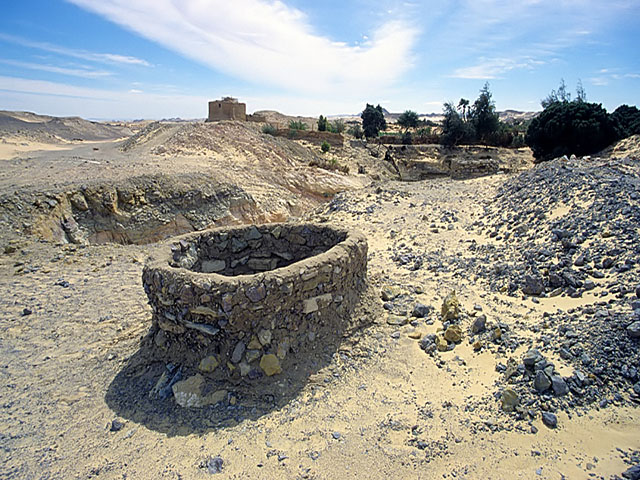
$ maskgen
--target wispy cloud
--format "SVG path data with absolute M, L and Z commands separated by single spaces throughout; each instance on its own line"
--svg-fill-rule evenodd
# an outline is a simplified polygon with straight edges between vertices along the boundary
M 30 48 L 88 61 L 109 64 L 117 64 L 134 65 L 150 67 L 152 65 L 145 60 L 136 57 L 110 53 L 97 53 L 79 49 L 73 49 L 45 42 L 34 41 L 17 36 L 0 33 L 0 41 L 7 42 Z
M 68 0 L 79 6 L 99 14 L 189 58 L 246 81 L 313 93 L 329 93 L 344 89 L 350 91 L 375 90 L 393 84 L 412 66 L 412 49 L 419 33 L 416 28 L 399 19 L 389 20 L 367 35 L 368 39 L 360 45 L 351 45 L 335 41 L 315 31 L 304 13 L 279 1 L 261 0 L 183 0 L 179 3 L 169 0 L 114 0 L 107 2 L 100 0 Z
M 534 68 L 545 63 L 544 61 L 530 58 L 521 59 L 503 58 L 493 58 L 489 59 L 480 59 L 479 63 L 472 66 L 460 68 L 454 71 L 451 77 L 455 78 L 470 79 L 484 79 L 486 80 L 499 78 L 504 74 L 513 70 L 522 69 L 532 70 Z
M 18 61 L 9 59 L 0 59 L 0 63 L 17 67 L 30 69 L 71 76 L 92 79 L 110 76 L 114 74 L 112 72 L 101 70 L 96 70 L 88 67 L 78 68 L 73 68 L 61 67 L 52 65 L 29 62 Z

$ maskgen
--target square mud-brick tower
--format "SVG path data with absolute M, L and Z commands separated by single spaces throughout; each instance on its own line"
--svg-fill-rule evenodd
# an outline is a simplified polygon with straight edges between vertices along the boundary
M 247 120 L 246 111 L 246 104 L 242 103 L 239 103 L 237 99 L 230 97 L 225 97 L 224 99 L 209 102 L 209 113 L 207 122 L 211 122 L 225 120 L 234 120 L 245 121 Z

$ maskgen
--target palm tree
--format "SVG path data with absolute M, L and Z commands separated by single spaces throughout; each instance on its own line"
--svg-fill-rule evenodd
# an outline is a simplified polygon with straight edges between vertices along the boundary
M 470 103 L 468 99 L 461 98 L 460 100 L 457 108 L 462 111 L 461 112 L 463 121 L 467 121 L 468 108 Z

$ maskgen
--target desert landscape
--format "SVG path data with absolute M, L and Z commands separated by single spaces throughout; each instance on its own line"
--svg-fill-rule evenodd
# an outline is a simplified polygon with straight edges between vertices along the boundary
M 594 155 L 560 157 L 537 164 L 529 148 L 385 144 L 341 134 L 342 143 L 324 151 L 319 141 L 264 133 L 264 122 L 100 122 L 5 111 L 0 114 L 0 373 L 0 477 L 16 479 L 369 478 L 464 478 L 581 479 L 640 478 L 640 275 L 640 135 L 631 136 Z M 241 231 L 250 242 L 278 241 L 281 225 L 311 225 L 364 234 L 368 248 L 362 289 L 352 309 L 336 309 L 344 330 L 315 329 L 318 306 L 311 305 L 292 326 L 262 329 L 256 337 L 236 337 L 228 353 L 207 354 L 181 343 L 180 319 L 156 316 L 162 304 L 171 311 L 179 300 L 162 300 L 168 292 L 161 283 L 155 306 L 150 266 L 171 255 L 185 273 L 196 261 L 187 257 L 195 235 L 215 227 L 219 250 L 227 247 L 227 230 L 268 225 Z M 190 338 L 205 345 L 224 327 L 220 311 L 203 306 Z M 260 304 L 266 293 L 246 293 L 258 305 L 250 316 L 260 325 L 273 323 Z M 279 251 L 280 258 L 252 262 L 267 271 L 289 256 Z M 301 281 L 321 290 L 323 284 L 300 272 Z M 200 272 L 224 269 L 199 259 Z M 269 121 L 300 121 L 272 112 Z

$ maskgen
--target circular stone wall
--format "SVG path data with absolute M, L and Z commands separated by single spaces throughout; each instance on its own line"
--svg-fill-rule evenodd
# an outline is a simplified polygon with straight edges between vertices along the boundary
M 154 342 L 174 361 L 198 367 L 204 371 L 225 377 L 234 376 L 253 378 L 280 373 L 291 356 L 329 336 L 333 338 L 342 331 L 366 284 L 367 242 L 363 235 L 338 228 L 316 224 L 269 224 L 209 230 L 183 236 L 176 240 L 166 258 L 148 262 L 143 271 L 143 283 L 153 311 Z

